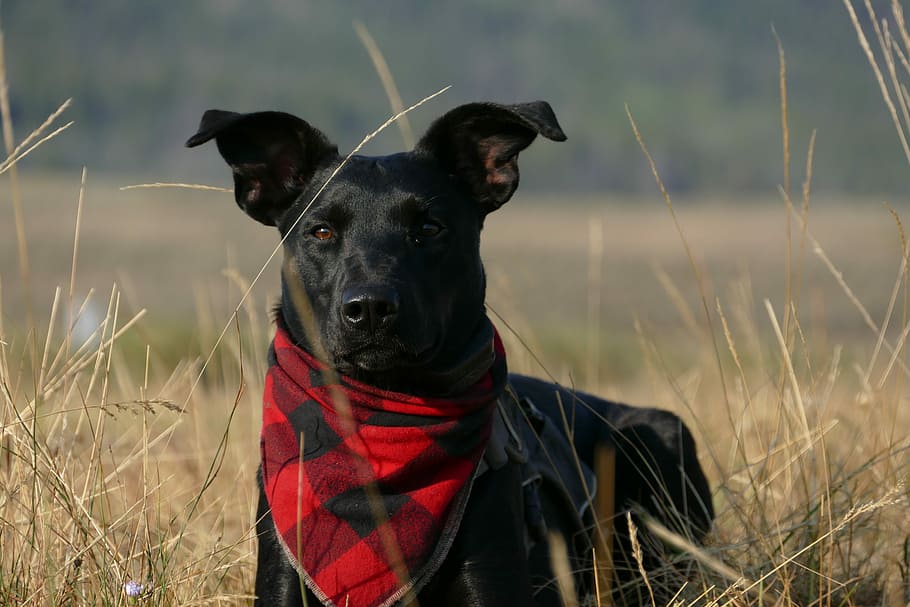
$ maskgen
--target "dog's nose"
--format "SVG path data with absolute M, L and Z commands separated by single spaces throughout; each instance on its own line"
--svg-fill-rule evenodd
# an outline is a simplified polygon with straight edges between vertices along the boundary
M 399 308 L 399 298 L 396 290 L 390 287 L 378 286 L 368 286 L 347 289 L 342 293 L 341 316 L 346 325 L 354 329 L 364 331 L 374 331 L 384 325 L 388 324 L 397 316 Z

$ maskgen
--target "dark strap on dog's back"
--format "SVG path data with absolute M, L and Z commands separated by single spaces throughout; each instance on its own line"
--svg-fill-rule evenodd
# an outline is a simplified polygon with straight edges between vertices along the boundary
M 578 458 L 566 433 L 561 432 L 554 421 L 541 412 L 529 398 L 520 396 L 509 383 L 497 403 L 490 437 L 477 476 L 489 469 L 498 469 L 509 463 L 521 466 L 525 508 L 525 520 L 529 536 L 529 546 L 545 540 L 547 530 L 541 502 L 543 497 L 567 513 L 574 513 L 573 522 L 577 536 L 581 537 L 586 526 L 584 520 L 596 492 L 596 478 L 592 470 Z

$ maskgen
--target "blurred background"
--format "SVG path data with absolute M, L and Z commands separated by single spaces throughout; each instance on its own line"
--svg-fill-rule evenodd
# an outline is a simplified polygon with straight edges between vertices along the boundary
M 490 220 L 484 242 L 492 305 L 535 336 L 554 361 L 587 361 L 599 351 L 597 377 L 629 378 L 640 368 L 639 341 L 649 331 L 677 337 L 672 350 L 683 357 L 705 328 L 700 295 L 731 297 L 763 315 L 762 299 L 784 302 L 788 242 L 794 258 L 790 275 L 805 283 L 805 326 L 825 327 L 816 344 L 868 335 L 866 324 L 795 226 L 787 237 L 787 211 L 778 188 L 784 184 L 777 33 L 786 56 L 792 194 L 800 202 L 810 135 L 816 131 L 810 227 L 875 317 L 884 313 L 900 260 L 900 235 L 883 201 L 901 210 L 910 181 L 906 158 L 844 5 L 838 2 L 667 0 L 467 1 L 462 3 L 243 1 L 164 3 L 6 0 L 0 8 L 14 128 L 18 142 L 70 96 L 74 102 L 61 119 L 76 124 L 20 162 L 33 308 L 46 317 L 54 286 L 68 283 L 81 168 L 88 168 L 77 285 L 80 293 L 118 283 L 129 310 L 149 309 L 141 341 L 182 357 L 205 318 L 220 326 L 240 299 L 237 283 L 222 273 L 229 267 L 246 280 L 256 274 L 277 241 L 272 231 L 247 220 L 226 194 L 169 189 L 120 191 L 124 185 L 161 181 L 230 186 L 230 174 L 213 148 L 184 149 L 204 109 L 283 110 L 302 116 L 348 150 L 392 114 L 383 87 L 353 24 L 362 22 L 384 54 L 406 106 L 450 84 L 453 89 L 409 115 L 418 136 L 431 120 L 459 103 L 476 100 L 516 101 L 549 100 L 570 139 L 562 145 L 540 140 L 521 156 L 522 186 L 514 201 Z M 26 305 L 7 187 L 0 187 L 0 270 L 9 325 Z M 699 288 L 680 239 L 628 122 L 627 105 L 680 212 L 680 221 L 705 280 Z M 403 149 L 399 130 L 390 127 L 364 151 L 379 154 Z M 265 303 L 275 298 L 277 276 L 273 262 L 254 295 Z M 883 14 L 891 12 L 889 1 L 870 3 Z
M 90 0 L 7 0 L 1 4 L 13 113 L 19 132 L 32 130 L 68 96 L 76 100 L 67 117 L 78 122 L 73 130 L 22 167 L 69 168 L 87 165 L 95 172 L 125 172 L 139 176 L 196 179 L 224 174 L 210 156 L 182 149 L 204 109 L 215 107 L 244 111 L 279 109 L 296 113 L 334 137 L 347 150 L 390 115 L 381 84 L 351 24 L 364 23 L 385 55 L 406 105 L 449 84 L 453 90 L 412 117 L 417 129 L 450 106 L 473 100 L 519 101 L 542 98 L 551 102 L 569 136 L 568 146 L 543 146 L 525 161 L 527 182 L 536 192 L 650 192 L 653 182 L 632 137 L 624 109 L 627 103 L 641 126 L 667 185 L 675 192 L 771 192 L 781 180 L 778 77 L 778 58 L 772 26 L 777 30 L 787 55 L 794 158 L 804 158 L 809 131 L 819 129 L 815 190 L 869 194 L 906 192 L 910 179 L 895 134 L 842 3 L 829 1 L 603 0 L 490 0 L 453 3 L 283 0 L 257 3 L 234 0 L 173 4 Z M 395 130 L 371 148 L 376 154 L 401 148 Z M 871 2 L 884 13 L 889 1 Z

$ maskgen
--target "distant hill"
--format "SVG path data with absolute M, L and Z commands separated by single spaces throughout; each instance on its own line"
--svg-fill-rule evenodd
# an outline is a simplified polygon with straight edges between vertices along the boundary
M 649 190 L 654 187 L 625 115 L 624 104 L 629 105 L 670 187 L 680 192 L 768 191 L 782 180 L 777 56 L 772 23 L 787 52 L 795 180 L 800 180 L 809 133 L 818 128 L 815 187 L 832 191 L 879 193 L 908 191 L 910 172 L 842 3 L 829 1 L 607 0 L 470 0 L 459 3 L 386 1 L 310 2 L 290 0 L 257 3 L 229 0 L 199 3 L 45 0 L 6 0 L 1 6 L 9 75 L 18 136 L 24 135 L 67 97 L 75 97 L 69 117 L 78 121 L 73 130 L 22 164 L 31 167 L 88 166 L 96 171 L 124 171 L 164 179 L 227 180 L 214 155 L 181 148 L 206 107 L 244 110 L 275 108 L 297 113 L 349 149 L 390 114 L 377 76 L 352 27 L 354 19 L 365 23 L 385 53 L 407 104 L 451 83 L 452 91 L 411 117 L 418 129 L 456 103 L 481 99 L 512 101 L 542 98 L 551 102 L 570 139 L 567 144 L 541 144 L 524 159 L 523 175 L 535 188 L 552 191 Z M 370 149 L 379 152 L 400 148 L 397 131 L 391 130 Z

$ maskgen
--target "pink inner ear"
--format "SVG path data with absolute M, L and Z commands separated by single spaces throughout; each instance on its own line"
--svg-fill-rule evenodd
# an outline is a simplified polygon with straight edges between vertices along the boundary
M 259 179 L 250 177 L 247 182 L 247 189 L 245 193 L 246 203 L 249 205 L 254 205 L 260 202 L 262 194 L 262 185 Z
M 270 149 L 271 159 L 270 168 L 274 176 L 275 184 L 279 187 L 288 189 L 297 184 L 300 176 L 300 170 L 294 158 L 294 150 L 292 146 L 287 144 L 273 145 Z
M 503 157 L 506 153 L 506 145 L 502 143 L 496 143 L 489 140 L 485 140 L 480 143 L 479 150 L 486 172 L 486 182 L 491 185 L 504 185 L 509 183 L 515 179 L 516 168 L 515 155 L 509 158 L 503 159 Z
M 487 173 L 486 182 L 490 185 L 499 186 L 508 184 L 515 180 L 514 162 L 510 162 L 501 167 Z

